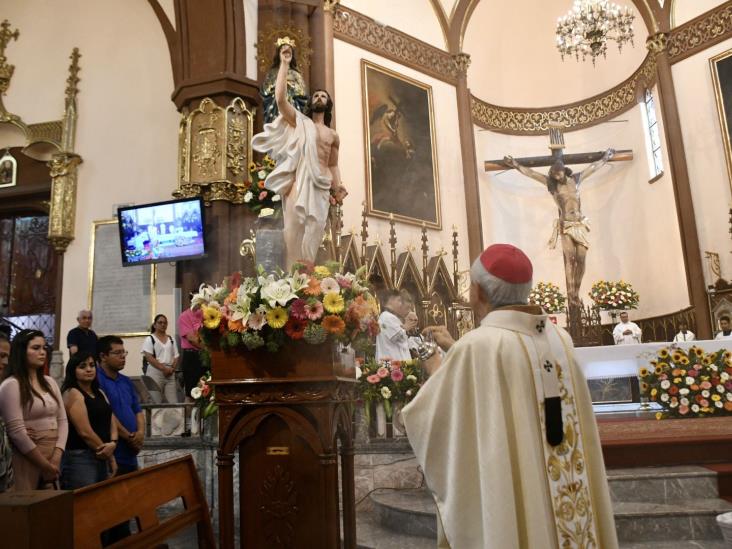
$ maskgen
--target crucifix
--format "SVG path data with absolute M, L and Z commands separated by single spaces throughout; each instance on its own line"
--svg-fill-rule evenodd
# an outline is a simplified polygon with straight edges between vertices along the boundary
M 581 304 L 579 292 L 585 269 L 586 254 L 589 247 L 587 236 L 589 229 L 587 218 L 581 213 L 580 196 L 580 184 L 593 173 L 610 161 L 633 160 L 633 150 L 616 151 L 612 149 L 602 152 L 563 155 L 563 151 L 565 147 L 562 126 L 557 123 L 550 123 L 550 156 L 534 157 L 516 159 L 506 155 L 503 160 L 485 161 L 485 171 L 494 171 L 515 168 L 521 173 L 545 185 L 552 196 L 558 208 L 558 214 L 549 243 L 550 248 L 555 248 L 558 241 L 562 243 L 568 301 L 569 323 L 570 327 L 579 327 Z M 587 167 L 579 173 L 574 173 L 567 165 L 590 163 Z M 550 166 L 549 172 L 545 175 L 532 169 L 539 166 Z

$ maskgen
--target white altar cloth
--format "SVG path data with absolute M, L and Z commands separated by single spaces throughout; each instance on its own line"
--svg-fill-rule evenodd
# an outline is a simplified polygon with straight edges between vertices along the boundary
M 671 343 L 659 342 L 652 342 L 635 345 L 626 345 L 583 347 L 576 348 L 576 357 L 587 379 L 618 377 L 637 376 L 640 367 L 645 366 L 653 359 L 661 348 L 671 346 Z M 702 340 L 690 342 L 682 342 L 675 345 L 686 350 L 692 346 L 700 347 L 706 352 L 712 352 L 721 349 L 732 349 L 732 341 L 716 340 Z

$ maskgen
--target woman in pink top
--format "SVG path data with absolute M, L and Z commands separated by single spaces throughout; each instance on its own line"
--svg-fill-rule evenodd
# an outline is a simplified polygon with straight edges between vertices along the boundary
M 46 487 L 58 479 L 61 460 L 66 443 L 68 428 L 66 415 L 60 391 L 55 381 L 50 377 L 42 375 L 47 354 L 43 332 L 33 330 L 22 330 L 12 342 L 8 366 L 4 372 L 5 378 L 0 387 L 0 415 L 5 422 L 8 435 L 13 445 L 13 465 L 16 490 L 32 490 Z

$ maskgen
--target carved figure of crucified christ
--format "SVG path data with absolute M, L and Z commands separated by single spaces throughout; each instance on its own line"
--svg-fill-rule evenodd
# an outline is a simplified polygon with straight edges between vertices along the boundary
M 579 291 L 585 269 L 586 254 L 589 247 L 587 236 L 589 229 L 587 218 L 581 213 L 580 194 L 580 183 L 610 160 L 615 153 L 614 149 L 608 149 L 601 159 L 591 164 L 581 172 L 574 174 L 564 163 L 560 156 L 552 165 L 547 175 L 542 174 L 519 163 L 511 156 L 504 156 L 504 163 L 546 186 L 558 207 L 558 218 L 555 222 L 552 236 L 549 242 L 550 248 L 555 248 L 557 240 L 561 239 L 566 277 L 569 306 L 580 306 Z

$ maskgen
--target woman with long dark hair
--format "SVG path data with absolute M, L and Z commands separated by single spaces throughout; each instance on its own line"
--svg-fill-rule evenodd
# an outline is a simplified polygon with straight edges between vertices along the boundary
M 16 490 L 32 490 L 47 487 L 59 478 L 60 464 L 67 440 L 68 428 L 66 415 L 59 388 L 52 378 L 43 374 L 43 369 L 47 359 L 46 342 L 42 332 L 35 330 L 24 330 L 17 334 L 12 342 L 8 366 L 5 372 L 5 378 L 0 387 L 0 415 L 6 423 L 7 431 L 13 447 L 13 465 Z
M 142 348 L 142 353 L 149 366 L 147 373 L 158 385 L 166 402 L 173 403 L 178 402 L 176 379 L 175 373 L 179 362 L 179 353 L 174 339 L 167 334 L 168 319 L 164 314 L 157 314 L 150 329 L 151 335 L 145 339 Z
M 117 428 L 111 407 L 96 378 L 96 365 L 93 355 L 84 351 L 72 356 L 67 364 L 62 389 L 64 403 L 69 420 L 69 434 L 62 463 L 61 476 L 61 488 L 71 490 L 102 481 L 116 472 L 117 466 L 114 456 L 117 442 Z

